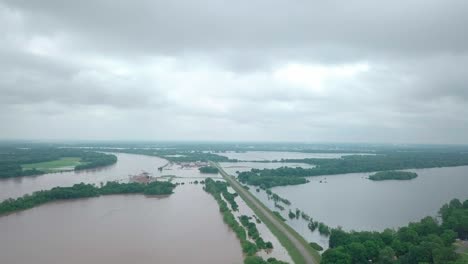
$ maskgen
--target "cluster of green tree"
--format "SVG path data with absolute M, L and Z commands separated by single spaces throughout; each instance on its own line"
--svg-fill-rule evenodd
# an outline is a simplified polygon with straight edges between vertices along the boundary
M 268 196 L 269 199 L 273 199 L 274 202 L 281 202 L 286 205 L 291 205 L 291 202 L 288 200 L 280 196 L 275 193 L 274 193 L 269 189 L 267 189 L 266 192 Z
M 319 222 L 318 225 L 318 230 L 321 235 L 328 236 L 330 235 L 332 229 L 322 222 Z
M 217 167 L 209 166 L 202 166 L 204 167 L 200 167 L 199 170 L 202 173 L 216 174 L 220 171 L 219 170 Z
M 440 224 L 435 218 L 427 217 L 416 223 L 411 223 L 407 226 L 395 230 L 387 229 L 382 232 L 346 232 L 340 229 L 333 229 L 330 236 L 329 244 L 330 248 L 323 253 L 321 263 L 327 264 L 331 263 L 335 264 L 340 263 L 344 264 L 359 263 L 393 263 L 397 264 L 430 263 L 459 264 L 463 263 L 459 255 L 457 255 L 453 244 L 456 238 L 464 239 L 468 239 L 468 200 L 462 204 L 459 200 L 455 199 L 443 206 L 440 210 L 442 221 Z
M 301 215 L 302 219 L 304 219 L 306 221 L 310 221 L 311 217 L 303 211 L 302 211 Z
M 277 218 L 278 216 L 278 219 L 282 220 L 284 222 L 287 220 L 277 211 L 273 211 L 273 213 Z
M 314 249 L 318 251 L 322 251 L 323 249 L 324 248 L 315 242 L 310 242 L 309 245 Z
M 243 215 L 239 217 L 239 219 L 241 223 L 247 230 L 248 235 L 255 243 L 258 249 L 272 249 L 273 247 L 272 243 L 268 241 L 266 243 L 260 235 L 255 223 L 250 221 L 249 217 L 245 215 Z
M 288 216 L 291 219 L 299 219 L 300 215 L 301 217 L 301 212 L 300 210 L 296 208 L 295 212 L 294 212 L 290 210 L 289 209 Z
M 383 172 L 378 172 L 369 176 L 369 179 L 375 181 L 394 180 L 410 180 L 415 178 L 418 176 L 417 173 L 412 172 L 400 171 L 381 171 Z
M 205 181 L 205 185 L 204 190 L 212 195 L 215 199 L 220 207 L 220 211 L 223 215 L 223 219 L 226 224 L 235 232 L 240 241 L 243 252 L 248 256 L 253 256 L 258 250 L 257 246 L 253 243 L 247 240 L 246 230 L 240 225 L 230 210 L 227 204 L 221 196 L 222 192 L 219 187 L 219 181 L 215 181 L 208 177 Z
M 319 222 L 318 221 L 314 221 L 311 217 L 308 224 L 308 228 L 309 228 L 311 232 L 313 232 L 318 228 L 319 224 Z
M 80 157 L 83 164 L 82 164 L 75 166 L 75 170 L 90 169 L 105 166 L 111 165 L 117 162 L 117 158 L 115 155 L 96 152 L 83 152 L 81 156 L 78 157 Z
M 303 177 L 297 177 L 297 175 L 290 174 L 288 171 L 293 170 L 305 170 L 301 168 L 296 168 L 282 167 L 277 169 L 265 169 L 261 170 L 257 169 L 252 169 L 251 171 L 241 172 L 238 175 L 238 180 L 243 183 L 255 186 L 259 186 L 263 189 L 268 189 L 272 187 L 278 186 L 291 185 L 296 185 L 303 184 L 309 181 Z
M 74 168 L 77 170 L 87 168 L 93 168 L 112 164 L 116 162 L 117 158 L 113 155 L 78 149 L 54 148 L 45 147 L 37 148 L 27 148 L 3 147 L 0 150 L 0 178 L 15 177 L 44 174 L 46 172 L 34 168 L 26 170 L 23 170 L 22 165 L 27 164 L 52 161 L 67 157 L 78 157 L 85 163 Z
M 228 190 L 228 185 L 226 182 L 220 181 L 216 181 L 212 180 L 211 182 L 210 180 L 210 188 L 214 188 L 217 193 L 221 193 L 225 200 L 229 202 L 233 211 L 238 211 L 238 205 L 235 200 L 235 198 L 239 195 L 236 193 L 230 193 Z M 207 179 L 211 179 L 212 178 L 207 178 Z M 205 179 L 205 184 L 206 182 L 206 180 Z
M 106 184 L 99 187 L 91 184 L 86 184 L 82 183 L 73 185 L 72 187 L 55 187 L 50 190 L 37 191 L 30 195 L 28 194 L 16 199 L 7 199 L 0 203 L 0 215 L 31 208 L 53 201 L 100 196 L 100 195 L 140 193 L 148 195 L 166 195 L 172 193 L 175 185 L 169 182 L 153 182 L 149 184 L 131 183 L 127 183 L 107 182 Z
M 289 173 L 285 172 L 281 175 L 286 176 L 292 175 L 297 176 L 311 176 L 326 175 L 348 173 L 364 172 L 383 171 L 409 169 L 425 168 L 444 167 L 468 165 L 468 153 L 458 152 L 415 151 L 401 152 L 387 152 L 376 155 L 352 155 L 344 156 L 339 159 L 295 159 L 283 160 L 286 162 L 299 162 L 317 165 L 316 167 L 308 169 L 304 169 L 304 171 L 298 170 Z M 283 172 L 280 169 L 277 173 Z
M 322 222 L 314 221 L 311 217 L 308 224 L 308 228 L 313 232 L 318 229 L 318 230 L 320 234 L 325 236 L 329 236 L 332 231 L 332 228 L 331 228 Z
M 274 204 L 275 207 L 282 211 L 286 210 L 285 209 L 285 208 L 276 202 Z
M 143 155 L 160 157 L 168 160 L 172 162 L 195 162 L 199 161 L 204 162 L 212 161 L 219 162 L 235 162 L 238 160 L 231 160 L 227 157 L 204 151 L 205 150 L 195 150 L 200 148 L 187 149 L 185 148 L 177 149 L 147 148 L 149 147 L 139 148 L 121 148 L 97 148 L 101 151 L 112 152 L 117 152 Z
M 245 264 L 288 264 L 287 262 L 281 261 L 274 258 L 268 258 L 265 262 L 265 260 L 258 256 L 249 256 L 245 258 L 244 263 Z
M 295 219 L 296 217 L 296 215 L 293 211 L 289 210 L 288 215 L 289 218 L 291 219 Z
M 362 172 L 385 171 L 418 168 L 429 168 L 468 165 L 468 153 L 448 152 L 425 152 L 417 151 L 415 152 L 389 152 L 384 154 L 374 155 L 350 155 L 337 159 L 293 159 L 281 160 L 281 162 L 290 162 L 314 164 L 315 167 L 306 169 L 298 167 L 294 168 L 290 167 L 282 167 L 274 169 L 255 169 L 245 172 L 241 172 L 237 175 L 240 182 L 264 188 L 268 188 L 276 186 L 293 185 L 306 183 L 309 181 L 304 177 L 313 176 Z

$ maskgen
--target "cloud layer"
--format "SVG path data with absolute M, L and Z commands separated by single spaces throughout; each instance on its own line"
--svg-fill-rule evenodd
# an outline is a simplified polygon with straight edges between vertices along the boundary
M 210 0 L 196 1 L 38 1 L 2 0 L 0 5 L 0 122 L 5 125 L 0 132 L 0 138 L 73 139 L 218 140 L 310 141 L 437 143 L 467 143 L 468 125 L 468 35 L 463 32 L 468 22 L 468 3 L 464 1 L 394 1 L 386 3 L 371 1 L 357 1 L 345 4 L 341 1 L 240 1 L 235 2 Z

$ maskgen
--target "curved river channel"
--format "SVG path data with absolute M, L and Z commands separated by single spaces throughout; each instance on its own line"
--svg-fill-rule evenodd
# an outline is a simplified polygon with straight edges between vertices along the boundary
M 118 195 L 51 203 L 28 210 L 0 217 L 0 263 L 16 264 L 33 263 L 39 264 L 60 263 L 107 263 L 122 264 L 136 261 L 143 264 L 150 263 L 243 263 L 242 249 L 236 236 L 223 221 L 216 201 L 208 194 L 203 191 L 201 185 L 185 184 L 177 187 L 174 194 L 164 197 L 146 197 L 142 195 Z M 17 197 L 42 189 L 49 189 L 56 186 L 70 186 L 79 182 L 96 183 L 114 180 L 127 180 L 129 175 L 139 173 L 143 170 L 158 175 L 157 168 L 168 162 L 161 158 L 127 154 L 116 154 L 119 160 L 115 165 L 95 170 L 48 174 L 39 176 L 0 180 L 0 201 L 9 197 Z M 163 174 L 174 174 L 186 177 L 202 177 L 196 169 L 175 171 L 165 170 Z

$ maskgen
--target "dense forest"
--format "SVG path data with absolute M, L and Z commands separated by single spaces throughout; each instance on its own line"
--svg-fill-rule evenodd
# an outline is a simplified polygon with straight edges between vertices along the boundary
M 117 157 L 113 155 L 78 149 L 50 148 L 28 148 L 2 147 L 0 150 L 0 178 L 14 177 L 35 175 L 44 174 L 45 172 L 35 168 L 24 170 L 21 165 L 41 162 L 45 162 L 57 160 L 66 157 L 79 157 L 82 164 L 76 166 L 75 170 L 94 168 L 113 164 L 117 161 Z
M 253 169 L 247 172 L 242 172 L 238 174 L 238 179 L 244 183 L 265 188 L 270 188 L 275 186 L 303 184 L 307 182 L 306 176 L 315 176 L 362 172 L 387 171 L 395 170 L 421 168 L 446 167 L 468 165 L 468 153 L 444 152 L 390 152 L 386 154 L 372 155 L 355 155 L 345 156 L 339 159 L 293 159 L 281 160 L 281 162 L 288 162 L 313 164 L 317 167 L 304 169 L 299 167 L 294 168 L 290 167 L 284 167 L 273 169 Z
M 375 181 L 394 180 L 410 180 L 415 178 L 418 176 L 417 173 L 412 172 L 400 171 L 381 171 L 383 172 L 378 172 L 369 176 L 369 179 Z
M 55 187 L 49 190 L 37 191 L 30 195 L 28 194 L 16 199 L 8 199 L 0 203 L 0 215 L 31 208 L 50 202 L 60 200 L 74 199 L 78 198 L 95 197 L 102 195 L 121 194 L 136 194 L 138 193 L 148 195 L 167 195 L 172 193 L 176 185 L 169 182 L 153 182 L 148 184 L 108 182 L 106 184 L 99 187 L 91 184 L 83 184 L 85 183 L 76 184 L 71 187 Z
M 238 175 L 238 180 L 243 183 L 255 186 L 259 186 L 263 189 L 268 189 L 275 186 L 294 185 L 303 184 L 309 181 L 303 177 L 305 176 L 309 176 L 307 170 L 302 168 L 281 167 L 276 169 L 251 169 L 251 171 L 241 172 Z
M 457 264 L 465 263 L 455 251 L 454 243 L 456 238 L 463 239 L 468 239 L 468 199 L 462 204 L 459 200 L 455 199 L 445 205 L 440 209 L 441 223 L 431 217 L 427 217 L 418 222 L 410 224 L 395 231 L 390 229 L 380 232 L 346 232 L 340 229 L 333 229 L 330 236 L 329 244 L 330 248 L 323 253 L 321 264 L 328 264 L 376 263 L 395 264 L 432 263 Z

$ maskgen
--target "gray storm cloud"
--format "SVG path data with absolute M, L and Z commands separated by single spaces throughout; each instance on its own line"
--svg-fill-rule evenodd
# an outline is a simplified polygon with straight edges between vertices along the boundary
M 0 119 L 5 126 L 0 132 L 0 138 L 13 138 L 201 140 L 336 141 L 430 143 L 468 143 L 468 86 L 468 35 L 463 33 L 468 21 L 468 3 L 464 1 L 354 1 L 350 4 L 339 1 L 182 1 L 17 1 L 2 0 L 0 6 Z

